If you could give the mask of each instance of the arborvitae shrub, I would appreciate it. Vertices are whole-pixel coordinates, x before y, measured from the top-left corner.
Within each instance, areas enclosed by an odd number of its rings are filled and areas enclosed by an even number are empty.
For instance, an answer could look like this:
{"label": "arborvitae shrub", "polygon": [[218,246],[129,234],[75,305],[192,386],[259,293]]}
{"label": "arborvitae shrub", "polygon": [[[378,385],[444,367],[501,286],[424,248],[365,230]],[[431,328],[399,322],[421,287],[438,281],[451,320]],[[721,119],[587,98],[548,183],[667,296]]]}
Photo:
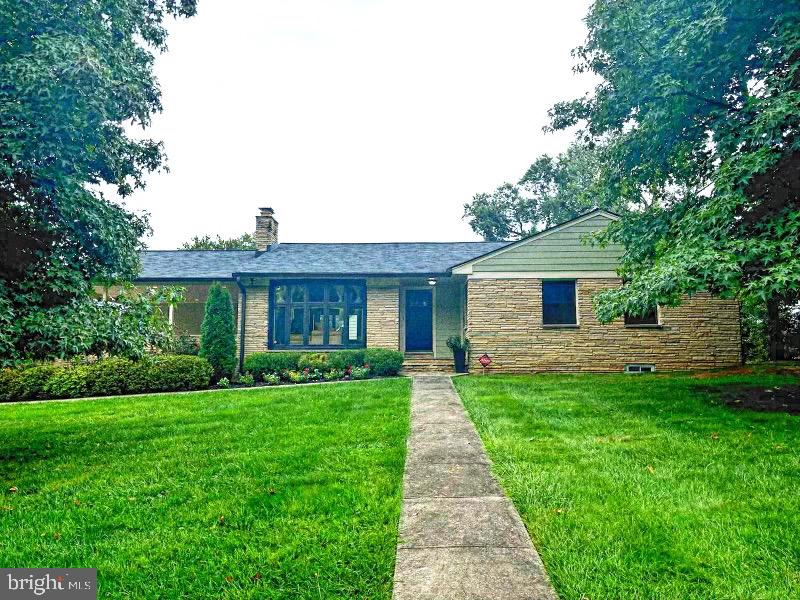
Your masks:
{"label": "arborvitae shrub", "polygon": [[214,283],[210,286],[205,307],[205,313],[201,329],[201,340],[199,356],[207,359],[214,369],[213,380],[217,381],[223,377],[232,378],[236,365],[236,350],[235,327],[233,307],[229,291],[218,283]]}

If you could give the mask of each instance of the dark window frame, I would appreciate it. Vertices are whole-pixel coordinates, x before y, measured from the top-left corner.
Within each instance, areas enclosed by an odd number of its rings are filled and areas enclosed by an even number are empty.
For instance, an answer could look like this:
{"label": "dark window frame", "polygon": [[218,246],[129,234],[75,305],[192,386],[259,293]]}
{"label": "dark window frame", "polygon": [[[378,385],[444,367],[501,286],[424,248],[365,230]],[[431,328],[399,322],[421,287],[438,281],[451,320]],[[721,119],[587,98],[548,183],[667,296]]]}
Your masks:
{"label": "dark window frame", "polygon": [[[575,328],[579,327],[578,310],[578,300],[577,279],[545,279],[541,281],[542,326],[546,328]],[[545,287],[549,284],[571,284],[573,289],[573,322],[548,322],[546,314],[545,303]]]}
{"label": "dark window frame", "polygon": [[[271,279],[269,290],[268,348],[279,350],[330,350],[366,348],[366,321],[367,317],[366,280],[338,279]],[[310,313],[315,308],[323,308],[323,320],[324,324],[322,344],[309,344],[311,330]],[[342,344],[330,344],[330,321],[329,317],[331,308],[341,308],[343,316]],[[303,309],[303,344],[288,344],[292,319],[292,311],[299,308]],[[289,295],[285,302],[278,304],[275,300],[275,291],[278,286],[304,286],[304,300],[294,302]],[[275,343],[276,310],[283,307],[285,311],[284,323],[286,343]],[[356,340],[349,340],[349,315],[352,309],[360,313],[359,329]],[[324,285],[324,300],[311,302],[309,286]],[[339,285],[344,286],[342,301],[331,301],[330,296],[330,288]],[[347,286],[354,286],[360,289],[361,302],[353,302],[348,297]]]}

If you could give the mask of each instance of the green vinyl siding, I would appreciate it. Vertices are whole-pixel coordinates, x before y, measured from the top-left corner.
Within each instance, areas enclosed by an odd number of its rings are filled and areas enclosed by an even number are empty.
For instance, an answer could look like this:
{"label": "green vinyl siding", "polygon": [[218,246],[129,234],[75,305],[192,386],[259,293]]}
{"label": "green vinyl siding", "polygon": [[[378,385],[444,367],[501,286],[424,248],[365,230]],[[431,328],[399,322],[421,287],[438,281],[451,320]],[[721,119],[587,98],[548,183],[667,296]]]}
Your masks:
{"label": "green vinyl siding", "polygon": [[436,286],[435,321],[434,352],[435,358],[446,358],[453,355],[445,343],[450,336],[462,335],[462,304],[464,292],[464,282],[440,279]]}
{"label": "green vinyl siding", "polygon": [[531,271],[546,272],[615,271],[618,265],[618,259],[623,250],[621,246],[614,245],[603,248],[583,242],[588,235],[606,228],[612,220],[602,215],[597,215],[589,219],[563,228],[538,239],[534,238],[474,263],[473,272],[526,272]]}

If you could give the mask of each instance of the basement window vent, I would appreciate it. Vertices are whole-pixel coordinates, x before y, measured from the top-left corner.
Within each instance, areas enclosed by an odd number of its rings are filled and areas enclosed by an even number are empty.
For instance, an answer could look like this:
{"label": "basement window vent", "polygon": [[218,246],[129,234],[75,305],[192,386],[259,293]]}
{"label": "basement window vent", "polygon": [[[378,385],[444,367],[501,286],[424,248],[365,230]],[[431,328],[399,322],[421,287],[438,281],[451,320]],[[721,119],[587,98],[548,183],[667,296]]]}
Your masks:
{"label": "basement window vent", "polygon": [[651,364],[640,364],[629,364],[625,365],[624,371],[627,373],[650,373],[655,371],[655,365]]}

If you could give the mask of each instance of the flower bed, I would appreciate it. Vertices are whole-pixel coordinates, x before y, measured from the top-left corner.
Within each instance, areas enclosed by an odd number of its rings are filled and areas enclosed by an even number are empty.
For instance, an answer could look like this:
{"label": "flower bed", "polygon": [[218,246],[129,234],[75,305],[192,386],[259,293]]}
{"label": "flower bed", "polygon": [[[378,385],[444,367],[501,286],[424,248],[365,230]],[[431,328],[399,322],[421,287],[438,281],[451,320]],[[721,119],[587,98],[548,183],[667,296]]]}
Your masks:
{"label": "flower bed", "polygon": [[[212,368],[208,361],[201,357],[186,355],[157,355],[135,361],[123,358],[115,358],[58,364],[44,363],[0,370],[0,402],[45,399],[119,395],[154,392],[200,390],[211,387]],[[270,352],[252,354],[245,360],[245,372],[234,379],[223,378],[216,384],[218,388],[268,386],[322,382],[345,381],[397,375],[402,367],[403,353],[384,349],[362,350],[349,350],[326,353]]]}
{"label": "flower bed", "polygon": [[[277,385],[285,383],[293,384],[326,381],[338,381],[359,380],[375,377],[397,375],[402,367],[403,356],[401,352],[384,349],[367,349],[365,350],[345,350],[326,353],[270,352],[254,353],[247,357],[244,366],[245,374],[239,380],[240,385],[246,377],[245,386],[260,385]],[[226,382],[222,387],[231,386],[231,382]]]}

